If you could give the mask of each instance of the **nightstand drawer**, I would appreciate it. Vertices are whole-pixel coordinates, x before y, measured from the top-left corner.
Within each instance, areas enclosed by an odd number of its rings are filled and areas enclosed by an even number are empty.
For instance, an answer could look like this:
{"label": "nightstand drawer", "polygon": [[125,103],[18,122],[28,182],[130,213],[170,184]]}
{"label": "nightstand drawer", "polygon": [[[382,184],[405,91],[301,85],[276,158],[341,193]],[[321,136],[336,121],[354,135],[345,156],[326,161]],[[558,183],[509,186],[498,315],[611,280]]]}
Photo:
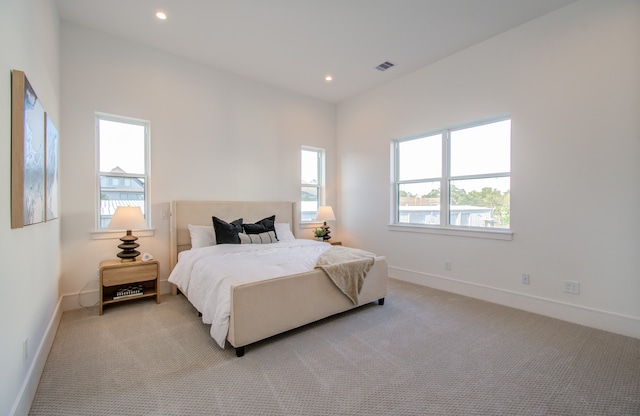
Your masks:
{"label": "nightstand drawer", "polygon": [[102,270],[102,284],[105,286],[111,286],[144,281],[156,279],[158,274],[157,264],[138,264],[135,268],[123,267],[106,268]]}

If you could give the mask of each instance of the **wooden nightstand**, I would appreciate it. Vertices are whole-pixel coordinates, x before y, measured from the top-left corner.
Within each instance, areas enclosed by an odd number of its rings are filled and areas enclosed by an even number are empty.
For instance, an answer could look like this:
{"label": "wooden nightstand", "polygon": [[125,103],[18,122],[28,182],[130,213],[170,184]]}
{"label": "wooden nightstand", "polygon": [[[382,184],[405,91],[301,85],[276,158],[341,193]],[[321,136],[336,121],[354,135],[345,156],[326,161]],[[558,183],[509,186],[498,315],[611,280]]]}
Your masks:
{"label": "wooden nightstand", "polygon": [[332,241],[328,242],[332,245],[335,245],[342,246],[342,242],[340,241],[335,241],[331,242]]}
{"label": "wooden nightstand", "polygon": [[108,304],[146,297],[155,296],[157,303],[160,303],[158,279],[159,277],[159,262],[155,260],[146,261],[122,262],[119,260],[105,260],[100,263],[100,285],[99,314],[103,315],[103,306]]}

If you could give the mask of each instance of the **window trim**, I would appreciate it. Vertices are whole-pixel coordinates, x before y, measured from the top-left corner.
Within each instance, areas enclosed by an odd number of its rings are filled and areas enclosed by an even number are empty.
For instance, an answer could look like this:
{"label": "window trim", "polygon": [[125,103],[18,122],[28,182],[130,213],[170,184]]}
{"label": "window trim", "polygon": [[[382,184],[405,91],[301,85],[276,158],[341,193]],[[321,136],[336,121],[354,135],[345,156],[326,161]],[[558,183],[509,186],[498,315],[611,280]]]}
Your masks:
{"label": "window trim", "polygon": [[[146,228],[137,233],[140,237],[148,234],[153,235],[152,221],[150,195],[150,182],[151,174],[150,151],[150,121],[146,120],[100,112],[96,112],[94,117],[95,149],[95,161],[96,183],[95,193],[94,197],[96,198],[95,207],[94,229],[92,233],[92,239],[113,238],[119,238],[121,233],[113,231],[101,226],[101,187],[100,180],[101,176],[116,176],[126,178],[144,178],[144,206],[145,220],[147,224]],[[100,131],[99,124],[100,120],[144,126],[144,156],[145,172],[141,174],[132,174],[113,172],[100,172]]]}
{"label": "window trim", "polygon": [[[511,177],[511,172],[499,172],[488,174],[483,174],[451,176],[451,133],[456,131],[499,122],[512,119],[511,114],[501,114],[496,116],[460,124],[452,125],[442,128],[391,140],[391,198],[390,221],[387,228],[394,231],[416,232],[420,233],[504,240],[512,240],[514,232],[511,223],[509,229],[458,226],[449,224],[450,220],[450,182],[459,180],[472,179]],[[399,143],[437,135],[441,135],[442,166],[441,178],[422,178],[403,181],[399,180],[400,174]],[[427,224],[399,223],[399,186],[403,184],[428,182],[429,181],[440,181],[440,224]]]}
{"label": "window trim", "polygon": [[[317,174],[318,178],[318,184],[316,185],[318,198],[317,202],[319,207],[325,204],[325,188],[326,154],[325,149],[302,145],[300,151],[300,157],[303,150],[304,151],[312,152],[316,153],[318,160],[318,170]],[[300,219],[299,223],[300,228],[314,228],[322,222],[315,220],[305,221],[302,220],[302,202],[300,199]],[[301,179],[300,184],[300,193],[303,187],[311,187],[314,185],[303,185]],[[300,159],[300,167],[299,172],[302,173],[302,156]]]}

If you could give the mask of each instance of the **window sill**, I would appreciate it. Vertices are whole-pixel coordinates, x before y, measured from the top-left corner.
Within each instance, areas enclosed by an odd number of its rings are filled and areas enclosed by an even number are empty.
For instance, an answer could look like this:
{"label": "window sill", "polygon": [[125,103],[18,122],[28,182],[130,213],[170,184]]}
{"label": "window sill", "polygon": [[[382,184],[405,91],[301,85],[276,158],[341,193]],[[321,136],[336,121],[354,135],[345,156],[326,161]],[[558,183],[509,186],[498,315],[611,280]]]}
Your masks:
{"label": "window sill", "polygon": [[443,227],[428,226],[409,224],[389,224],[388,226],[390,231],[411,232],[453,236],[462,237],[477,238],[512,241],[514,232],[508,230],[484,229],[441,228]]}
{"label": "window sill", "polygon": [[[91,240],[115,239],[119,239],[126,234],[126,230],[92,230],[91,233]],[[152,229],[134,230],[133,235],[137,237],[150,237],[154,236],[155,229],[151,228]]]}

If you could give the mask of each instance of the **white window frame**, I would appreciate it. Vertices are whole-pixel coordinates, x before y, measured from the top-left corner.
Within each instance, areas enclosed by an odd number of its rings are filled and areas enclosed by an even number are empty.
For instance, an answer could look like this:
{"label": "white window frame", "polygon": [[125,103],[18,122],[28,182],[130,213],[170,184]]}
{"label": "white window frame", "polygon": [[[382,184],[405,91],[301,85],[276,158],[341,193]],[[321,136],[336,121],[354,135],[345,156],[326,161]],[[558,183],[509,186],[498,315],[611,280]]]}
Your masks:
{"label": "white window frame", "polygon": [[[512,222],[509,229],[499,229],[449,225],[450,213],[449,182],[457,180],[506,177],[511,177],[511,172],[497,172],[489,174],[456,176],[451,176],[450,171],[451,164],[450,155],[450,140],[451,132],[498,122],[511,119],[511,115],[504,114],[502,115],[473,122],[455,125],[417,135],[391,140],[391,217],[389,225],[389,229],[393,231],[400,231],[471,237],[505,240],[512,240],[513,236]],[[399,180],[400,173],[399,144],[403,142],[436,135],[441,135],[442,163],[442,175],[438,178],[425,178],[403,181]],[[399,186],[406,183],[419,183],[433,180],[440,180],[440,224],[399,223]]]}
{"label": "white window frame", "polygon": [[[326,163],[325,149],[307,146],[302,146],[300,152],[300,167],[299,172],[302,173],[302,151],[312,152],[316,153],[318,160],[317,166],[318,168],[317,176],[318,180],[318,184],[314,185],[306,184],[302,184],[302,176],[301,178],[300,195],[302,195],[302,188],[315,187],[317,188],[317,192],[318,202],[317,200],[318,207],[325,205],[325,161]],[[303,200],[300,200],[300,225],[302,226],[307,225],[314,226],[321,222],[314,219],[312,220],[303,220],[304,214],[312,211],[303,211]]]}
{"label": "white window frame", "polygon": [[[135,179],[144,178],[144,213],[147,226],[147,230],[152,230],[151,212],[150,193],[150,121],[105,113],[95,112],[95,119],[96,161],[95,159],[96,167],[96,207],[95,226],[96,233],[111,233],[112,231],[105,227],[101,227],[101,186],[100,182],[101,176],[117,177]],[[99,126],[100,120],[144,126],[144,173],[128,173],[106,172],[100,171],[100,130]],[[154,234],[138,233],[139,236],[152,235]],[[97,236],[93,238],[102,238]]]}

